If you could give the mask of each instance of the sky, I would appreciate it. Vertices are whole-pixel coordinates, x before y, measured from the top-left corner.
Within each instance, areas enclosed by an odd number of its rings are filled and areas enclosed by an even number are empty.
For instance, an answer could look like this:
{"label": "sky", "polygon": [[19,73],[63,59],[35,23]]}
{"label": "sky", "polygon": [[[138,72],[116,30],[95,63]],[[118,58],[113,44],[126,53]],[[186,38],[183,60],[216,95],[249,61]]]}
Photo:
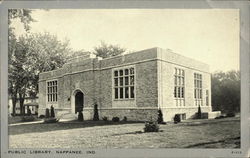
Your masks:
{"label": "sky", "polygon": [[[57,36],[61,40],[69,39],[70,43],[70,47],[74,50],[79,50],[92,51],[94,47],[100,45],[100,42],[103,41],[108,44],[117,44],[125,48],[129,51],[137,51],[154,47],[159,47],[165,49],[170,49],[174,52],[200,61],[209,64],[211,72],[220,71],[239,70],[239,10],[235,9],[64,9],[42,10],[37,9],[32,12],[32,16],[37,22],[31,23],[31,32],[37,33],[46,31]],[[24,33],[22,25],[17,21],[12,23],[16,27],[16,32],[19,36]]]}

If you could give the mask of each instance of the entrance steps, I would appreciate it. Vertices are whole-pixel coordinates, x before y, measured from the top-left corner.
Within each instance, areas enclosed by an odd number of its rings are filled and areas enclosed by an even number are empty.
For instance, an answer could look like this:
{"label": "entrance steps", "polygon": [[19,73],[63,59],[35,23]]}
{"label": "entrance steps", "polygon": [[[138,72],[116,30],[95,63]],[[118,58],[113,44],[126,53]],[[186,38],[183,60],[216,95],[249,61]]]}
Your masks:
{"label": "entrance steps", "polygon": [[57,118],[58,118],[60,122],[68,121],[77,120],[78,119],[78,115],[73,113],[65,112],[67,113],[63,112],[58,112],[57,114]]}

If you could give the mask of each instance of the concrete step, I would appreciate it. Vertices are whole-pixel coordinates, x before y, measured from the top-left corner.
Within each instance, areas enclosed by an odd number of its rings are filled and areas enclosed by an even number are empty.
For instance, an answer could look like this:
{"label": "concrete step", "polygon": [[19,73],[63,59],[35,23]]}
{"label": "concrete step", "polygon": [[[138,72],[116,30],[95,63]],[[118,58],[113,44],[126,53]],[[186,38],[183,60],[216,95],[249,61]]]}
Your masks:
{"label": "concrete step", "polygon": [[57,117],[61,123],[61,121],[68,121],[77,120],[78,119],[78,115],[73,113],[67,113],[63,112],[65,113],[61,112],[63,113],[57,113]]}

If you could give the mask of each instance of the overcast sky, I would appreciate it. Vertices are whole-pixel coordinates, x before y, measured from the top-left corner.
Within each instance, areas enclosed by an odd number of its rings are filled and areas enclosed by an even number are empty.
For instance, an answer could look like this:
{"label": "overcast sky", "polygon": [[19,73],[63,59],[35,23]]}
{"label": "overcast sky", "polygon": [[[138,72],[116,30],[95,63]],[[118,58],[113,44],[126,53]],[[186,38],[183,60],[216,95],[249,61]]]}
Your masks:
{"label": "overcast sky", "polygon": [[[32,16],[37,22],[31,24],[31,32],[42,32],[46,31],[56,35],[62,40],[66,38],[70,40],[70,46],[75,50],[81,50],[92,51],[93,47],[99,45],[101,40],[109,44],[117,44],[131,51],[135,51],[155,47],[160,47],[166,49],[170,49],[177,53],[190,57],[209,64],[211,72],[220,70],[225,71],[232,70],[239,70],[239,14],[238,10],[230,9],[204,9],[200,10],[188,9],[95,9],[69,10],[57,9],[59,10],[37,10],[33,11]],[[22,26],[17,23],[13,23],[18,34],[23,34]]]}

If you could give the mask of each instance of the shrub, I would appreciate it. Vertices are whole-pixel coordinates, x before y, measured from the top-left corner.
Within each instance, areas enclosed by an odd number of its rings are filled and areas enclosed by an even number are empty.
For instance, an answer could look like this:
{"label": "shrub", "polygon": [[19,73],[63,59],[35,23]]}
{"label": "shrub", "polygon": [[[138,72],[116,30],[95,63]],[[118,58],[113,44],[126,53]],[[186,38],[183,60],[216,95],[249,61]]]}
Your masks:
{"label": "shrub", "polygon": [[98,109],[98,105],[96,104],[94,104],[94,115],[93,119],[94,121],[98,121],[99,119]]}
{"label": "shrub", "polygon": [[145,122],[144,132],[159,132],[159,126],[157,122]]}
{"label": "shrub", "polygon": [[182,121],[181,120],[181,119],[179,114],[175,114],[174,119],[174,123],[176,124]]}
{"label": "shrub", "polygon": [[27,111],[27,115],[30,115],[28,116],[32,115],[31,112],[30,108],[28,108]]}
{"label": "shrub", "polygon": [[227,112],[226,117],[235,117],[235,113],[231,112],[229,113],[228,114]]}
{"label": "shrub", "polygon": [[217,119],[221,119],[226,117],[222,115],[219,116],[214,118]]}
{"label": "shrub", "polygon": [[83,114],[80,110],[80,112],[78,112],[78,121],[83,121],[84,119],[83,118]]}
{"label": "shrub", "polygon": [[105,116],[103,117],[102,118],[103,121],[108,121],[108,117]]}
{"label": "shrub", "polygon": [[201,107],[199,105],[197,115],[197,119],[201,119],[202,118]]}
{"label": "shrub", "polygon": [[113,117],[112,120],[114,122],[119,122],[120,121],[119,117]]}
{"label": "shrub", "polygon": [[45,118],[49,118],[50,116],[49,109],[47,107],[45,113]]}
{"label": "shrub", "polygon": [[125,115],[122,121],[126,122],[127,121],[127,117]]}
{"label": "shrub", "polygon": [[51,116],[50,118],[46,118],[44,119],[44,123],[55,123],[59,121],[60,120],[54,117],[52,118]]}
{"label": "shrub", "polygon": [[45,118],[45,115],[40,115],[39,118],[41,118],[41,119]]}
{"label": "shrub", "polygon": [[51,112],[50,116],[53,117],[55,117],[55,114],[53,105],[51,105],[51,109],[50,107]]}
{"label": "shrub", "polygon": [[158,121],[157,119],[158,123],[158,124],[163,123],[163,115],[161,110],[159,108],[158,113]]}
{"label": "shrub", "polygon": [[23,116],[21,120],[21,121],[25,122],[34,121],[36,119],[31,115],[29,116]]}

